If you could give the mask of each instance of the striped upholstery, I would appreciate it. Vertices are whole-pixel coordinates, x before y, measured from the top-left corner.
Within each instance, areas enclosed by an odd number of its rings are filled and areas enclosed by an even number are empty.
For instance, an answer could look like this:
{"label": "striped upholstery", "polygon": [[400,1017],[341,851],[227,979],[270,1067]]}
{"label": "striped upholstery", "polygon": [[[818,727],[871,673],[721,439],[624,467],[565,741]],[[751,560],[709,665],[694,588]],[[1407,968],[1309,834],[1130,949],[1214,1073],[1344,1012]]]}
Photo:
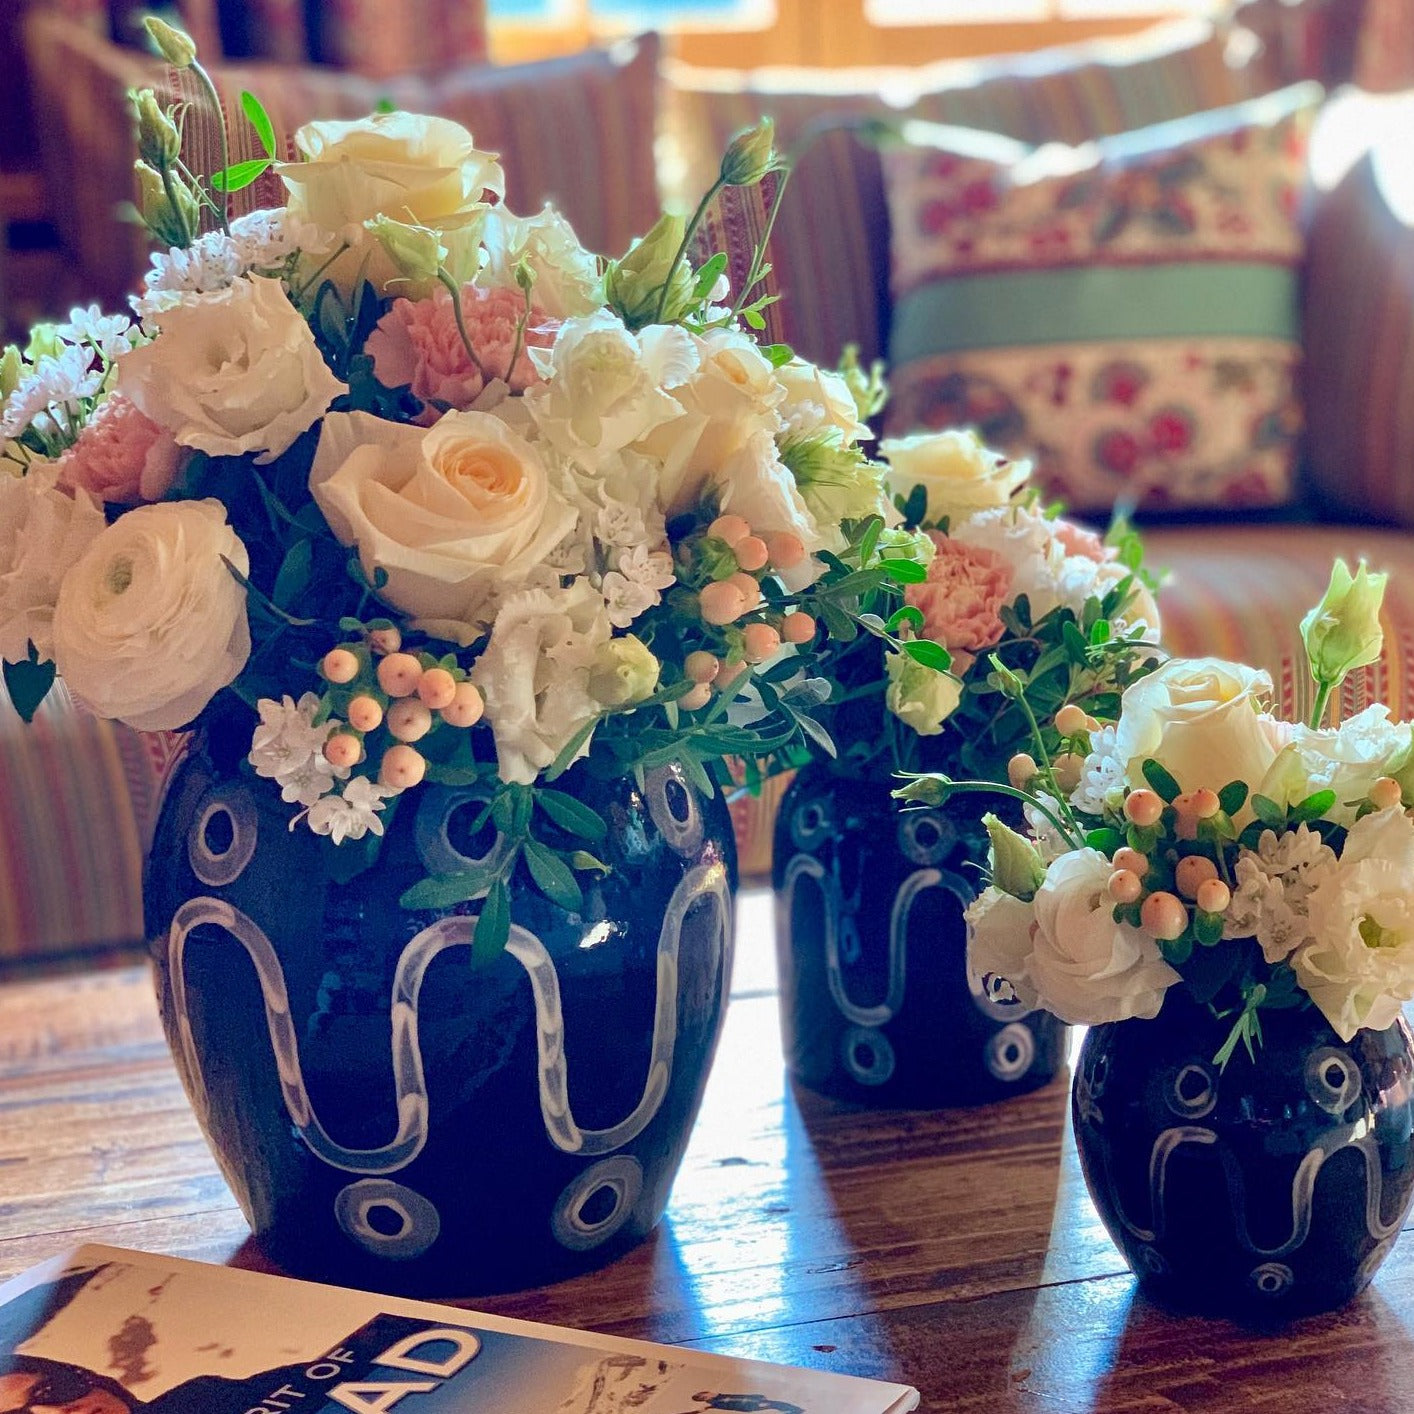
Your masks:
{"label": "striped upholstery", "polygon": [[1332,191],[1318,195],[1309,236],[1305,330],[1308,475],[1312,492],[1322,503],[1360,518],[1414,525],[1414,166],[1410,164],[1409,133],[1414,131],[1414,98],[1412,94],[1383,141],[1350,169]]}
{"label": "striped upholstery", "polygon": [[[508,176],[508,203],[517,211],[532,212],[548,199],[558,202],[588,247],[609,254],[620,254],[633,236],[647,229],[658,213],[653,147],[658,40],[650,36],[536,65],[474,67],[431,77],[405,76],[388,82],[311,65],[216,65],[212,71],[228,118],[233,161],[257,154],[254,134],[239,115],[240,89],[257,92],[271,114],[280,144],[290,156],[289,135],[310,118],[350,118],[368,114],[384,98],[409,110],[440,113],[466,124],[484,147],[501,152]],[[132,196],[132,163],[136,153],[126,92],[131,86],[154,85],[191,103],[184,129],[188,164],[205,171],[219,165],[219,127],[190,74],[175,74],[49,12],[28,19],[25,37],[38,108],[47,115],[45,157],[56,222],[77,267],[76,294],[118,306],[133,287],[147,261],[141,230],[114,220],[115,209]],[[269,173],[233,199],[233,212],[281,202],[279,179]]]}
{"label": "striped upholstery", "polygon": [[895,122],[905,117],[1001,132],[1027,142],[1077,142],[1236,102],[1248,95],[1244,73],[1227,66],[1223,39],[1207,25],[1184,23],[1159,27],[1135,40],[1075,46],[991,61],[939,64],[912,71],[872,70],[813,80],[795,72],[753,75],[666,67],[665,133],[670,181],[683,195],[706,189],[729,137],[765,113],[774,116],[783,150],[803,149],[776,232],[775,255],[789,303],[786,318],[789,342],[807,357],[833,363],[845,342],[858,342],[867,358],[883,353],[887,330],[887,304],[878,252],[887,247],[887,230],[877,153],[847,130],[868,119]]}

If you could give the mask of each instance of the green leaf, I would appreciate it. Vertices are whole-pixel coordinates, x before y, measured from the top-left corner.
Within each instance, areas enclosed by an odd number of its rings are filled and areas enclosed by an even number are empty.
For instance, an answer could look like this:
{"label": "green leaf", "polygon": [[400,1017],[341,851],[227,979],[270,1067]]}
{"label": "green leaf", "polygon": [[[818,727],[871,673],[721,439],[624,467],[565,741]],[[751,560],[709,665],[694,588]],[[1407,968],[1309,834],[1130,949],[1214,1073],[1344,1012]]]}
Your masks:
{"label": "green leaf", "polygon": [[924,582],[927,577],[927,568],[916,561],[905,559],[880,559],[880,566],[894,583],[904,585]]}
{"label": "green leaf", "polygon": [[899,508],[907,527],[916,528],[925,518],[928,506],[926,486],[918,484],[913,487],[906,500],[902,501]]}
{"label": "green leaf", "polygon": [[230,166],[221,171],[212,173],[210,180],[212,186],[215,190],[229,194],[243,189],[249,186],[271,166],[271,158],[248,159]]}
{"label": "green leaf", "polygon": [[578,871],[593,872],[603,875],[607,875],[612,872],[611,867],[594,855],[586,851],[574,851],[569,857],[569,862],[572,868]]}
{"label": "green leaf", "polygon": [[916,632],[922,632],[925,626],[925,619],[921,610],[914,605],[904,605],[895,611],[888,620],[886,624],[886,630],[890,633],[896,634],[903,625],[907,624]]}
{"label": "green leaf", "polygon": [[483,967],[495,961],[502,953],[509,939],[510,921],[509,895],[504,881],[498,878],[490,889],[476,924],[472,948],[472,967]]}
{"label": "green leaf", "polygon": [[927,639],[916,639],[903,643],[903,651],[916,662],[939,672],[948,672],[952,663],[952,656],[943,645]]}
{"label": "green leaf", "polygon": [[592,842],[602,841],[607,836],[607,825],[598,813],[572,795],[546,788],[535,790],[535,802],[554,823],[569,833]]}
{"label": "green leaf", "polygon": [[1235,816],[1243,807],[1247,801],[1250,789],[1244,781],[1233,781],[1219,792],[1219,799],[1222,810],[1230,816]]}
{"label": "green leaf", "polygon": [[802,713],[795,719],[804,734],[832,759],[837,757],[837,749],[833,740],[826,728],[815,719]]}
{"label": "green leaf", "polygon": [[275,137],[272,121],[260,101],[253,93],[243,90],[240,95],[240,102],[243,112],[259,137],[264,151],[269,158],[274,159],[277,155],[275,148]]}
{"label": "green leaf", "polygon": [[272,601],[281,609],[290,609],[309,585],[312,571],[313,545],[309,539],[305,538],[295,542],[285,556],[278,571],[272,591]]}
{"label": "green leaf", "polygon": [[1250,803],[1259,822],[1265,827],[1279,832],[1285,829],[1287,821],[1287,810],[1269,798],[1258,793],[1252,795]]}
{"label": "green leaf", "polygon": [[1172,802],[1182,791],[1176,779],[1156,760],[1149,758],[1143,762],[1142,769],[1144,777],[1150,787],[1166,802]]}
{"label": "green leaf", "polygon": [[752,308],[747,308],[741,311],[743,319],[753,330],[762,331],[766,328],[766,322],[763,316],[756,310]]}
{"label": "green leaf", "polygon": [[28,661],[3,661],[3,679],[11,702],[22,721],[31,722],[55,680],[56,668],[52,661],[39,662],[36,649],[30,644]]}
{"label": "green leaf", "polygon": [[728,255],[724,252],[717,252],[699,269],[694,290],[694,297],[698,300],[705,299],[711,292],[721,274],[728,268]]}
{"label": "green leaf", "polygon": [[1181,967],[1189,961],[1193,953],[1194,941],[1190,932],[1186,932],[1177,939],[1161,942],[1159,946],[1165,961],[1176,967]]}
{"label": "green leaf", "polygon": [[1086,838],[1087,846],[1111,857],[1125,842],[1124,835],[1118,830],[1111,827],[1104,827],[1091,831]]}
{"label": "green leaf", "polygon": [[399,901],[403,908],[416,911],[444,911],[462,903],[484,897],[499,877],[499,869],[484,865],[476,865],[456,872],[425,878],[405,891]]}
{"label": "green leaf", "polygon": [[791,362],[795,355],[790,345],[783,343],[775,343],[761,347],[761,351],[775,369]]}
{"label": "green leaf", "polygon": [[1334,806],[1337,796],[1333,789],[1325,789],[1308,796],[1290,811],[1290,819],[1295,822],[1312,822],[1319,819]]}
{"label": "green leaf", "polygon": [[1089,644],[1073,620],[1067,619],[1062,627],[1062,640],[1071,659],[1079,666],[1085,666],[1089,658]]}
{"label": "green leaf", "polygon": [[566,743],[545,773],[545,780],[555,780],[573,764],[581,749],[589,740],[599,722],[600,718],[594,717],[582,725]]}
{"label": "green leaf", "polygon": [[534,839],[528,839],[524,845],[523,856],[530,873],[540,891],[552,902],[567,912],[576,913],[583,908],[583,895],[571,869],[558,854]]}

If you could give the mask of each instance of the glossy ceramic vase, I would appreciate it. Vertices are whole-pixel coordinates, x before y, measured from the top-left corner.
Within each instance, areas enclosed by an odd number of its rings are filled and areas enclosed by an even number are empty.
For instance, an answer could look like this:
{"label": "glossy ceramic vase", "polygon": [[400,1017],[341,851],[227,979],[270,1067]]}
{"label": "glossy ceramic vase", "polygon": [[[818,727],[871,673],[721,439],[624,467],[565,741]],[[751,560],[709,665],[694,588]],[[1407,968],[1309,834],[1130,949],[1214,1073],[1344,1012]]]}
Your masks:
{"label": "glossy ceramic vase", "polygon": [[649,773],[642,793],[630,782],[597,783],[575,770],[557,783],[600,811],[610,832],[596,850],[612,871],[586,888],[582,915],[558,909],[518,874],[512,879],[511,940],[490,966],[472,967],[470,944],[478,903],[441,914],[403,910],[398,897],[427,874],[456,871],[505,847],[492,826],[470,835],[479,808],[464,792],[428,786],[401,801],[375,867],[340,885],[329,878],[330,843],[299,826],[273,786],[209,749],[196,749],[178,769],[167,794],[148,871],[145,903],[167,1037],[204,1132],[263,1250],[282,1269],[324,1280],[447,1296],[534,1285],[599,1265],[645,1236],[662,1215],[698,1109],[723,1017],[730,975],[736,860],[725,804],[700,797],[674,767]]}
{"label": "glossy ceramic vase", "polygon": [[821,764],[802,769],[783,799],[776,822],[773,873],[783,1038],[788,1066],[799,1082],[838,1097],[879,1106],[937,1107],[978,1104],[1006,1098],[1050,1081],[1065,1061],[1066,1028],[1054,1018],[995,998],[967,971],[965,909],[978,890],[989,847],[980,816],[997,802],[963,796],[942,809],[904,810],[891,794],[894,782],[847,778]]}
{"label": "glossy ceramic vase", "polygon": [[1173,1308],[1261,1322],[1334,1308],[1361,1291],[1390,1250],[1414,1199],[1414,1050],[1405,1022],[1342,1042],[1314,1007],[1262,1013],[1263,1043],[1252,1060],[1241,1047],[1221,1070],[1212,1062],[1232,1023],[1171,993],[1158,1018],[1095,1026],[1086,1034],[1072,1090],[1074,1130],[1085,1177],[1099,1216],[1147,1293]]}

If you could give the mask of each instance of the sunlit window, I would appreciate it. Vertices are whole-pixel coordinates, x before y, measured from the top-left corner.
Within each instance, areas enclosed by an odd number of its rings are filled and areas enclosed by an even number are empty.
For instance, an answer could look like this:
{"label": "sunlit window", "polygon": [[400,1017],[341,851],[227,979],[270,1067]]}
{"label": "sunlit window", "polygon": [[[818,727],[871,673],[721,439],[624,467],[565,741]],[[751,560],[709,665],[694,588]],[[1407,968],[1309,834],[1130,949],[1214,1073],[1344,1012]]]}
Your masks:
{"label": "sunlit window", "polygon": [[1227,9],[1226,0],[865,0],[865,14],[871,22],[883,25],[920,25],[943,22],[969,23],[1016,22],[1074,19],[1114,18],[1189,14],[1208,15]]}
{"label": "sunlit window", "polygon": [[531,25],[550,25],[578,22],[636,29],[669,29],[679,26],[712,25],[752,27],[770,23],[774,16],[774,0],[489,0],[489,12],[492,22]]}

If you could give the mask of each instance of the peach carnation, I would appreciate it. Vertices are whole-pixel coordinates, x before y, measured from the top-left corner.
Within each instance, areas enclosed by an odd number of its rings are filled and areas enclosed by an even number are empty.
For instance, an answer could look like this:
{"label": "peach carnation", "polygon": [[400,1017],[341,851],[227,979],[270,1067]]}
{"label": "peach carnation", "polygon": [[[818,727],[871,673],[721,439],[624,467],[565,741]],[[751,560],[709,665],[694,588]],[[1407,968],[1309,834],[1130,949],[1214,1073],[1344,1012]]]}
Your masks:
{"label": "peach carnation", "polygon": [[1093,531],[1062,519],[1057,519],[1054,524],[1056,538],[1068,557],[1080,557],[1099,563],[1104,563],[1116,557],[1113,548],[1106,546],[1100,537]]}
{"label": "peach carnation", "polygon": [[59,460],[59,484],[69,490],[83,489],[105,502],[127,505],[158,500],[172,487],[181,458],[181,450],[171,435],[122,394],[113,394],[101,405],[77,441]]}
{"label": "peach carnation", "polygon": [[[461,297],[463,319],[476,360],[470,358],[456,323],[451,294],[440,286],[425,300],[397,299],[369,337],[366,346],[379,382],[390,389],[406,386],[427,406],[419,421],[430,425],[446,409],[469,409],[489,381],[499,378],[518,394],[540,378],[528,353],[530,347],[550,347],[557,324],[533,306],[527,319],[525,300],[519,290],[505,288],[486,290],[466,286]],[[513,368],[511,362],[521,318],[527,320]]]}
{"label": "peach carnation", "polygon": [[953,539],[936,530],[928,532],[937,550],[924,583],[907,586],[906,601],[920,610],[924,617],[923,635],[954,652],[954,671],[965,671],[972,661],[971,655],[997,644],[1005,630],[999,615],[1000,608],[1010,600],[1013,578],[1009,565],[999,553]]}

